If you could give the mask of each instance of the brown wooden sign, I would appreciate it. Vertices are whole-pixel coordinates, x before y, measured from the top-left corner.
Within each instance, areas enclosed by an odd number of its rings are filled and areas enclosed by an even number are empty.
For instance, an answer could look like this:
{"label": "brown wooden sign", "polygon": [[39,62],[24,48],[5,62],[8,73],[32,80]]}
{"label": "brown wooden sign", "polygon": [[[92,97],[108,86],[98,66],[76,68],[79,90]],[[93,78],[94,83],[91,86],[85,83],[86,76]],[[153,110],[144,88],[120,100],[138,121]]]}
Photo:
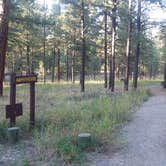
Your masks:
{"label": "brown wooden sign", "polygon": [[30,83],[37,82],[37,75],[27,75],[23,76],[16,76],[15,79],[15,83],[18,84]]}
{"label": "brown wooden sign", "polygon": [[11,105],[7,105],[6,108],[6,119],[11,118],[15,118],[15,117],[23,115],[22,103],[17,103],[19,104]]}
{"label": "brown wooden sign", "polygon": [[21,103],[17,104],[16,103],[16,85],[18,84],[29,83],[30,85],[30,128],[33,128],[35,124],[35,82],[37,82],[37,75],[33,74],[23,75],[17,75],[14,73],[12,73],[10,79],[10,105],[7,105],[6,108],[6,118],[10,118],[10,126],[12,127],[16,122],[16,118],[17,116],[21,116],[23,114],[22,105]]}

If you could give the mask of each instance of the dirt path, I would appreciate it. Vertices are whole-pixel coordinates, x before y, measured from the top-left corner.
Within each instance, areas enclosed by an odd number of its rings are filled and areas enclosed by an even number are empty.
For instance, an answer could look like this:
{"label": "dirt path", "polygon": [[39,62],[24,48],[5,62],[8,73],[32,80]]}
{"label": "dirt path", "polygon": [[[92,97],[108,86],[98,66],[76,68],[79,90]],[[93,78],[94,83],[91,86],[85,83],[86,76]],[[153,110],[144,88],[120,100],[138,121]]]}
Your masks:
{"label": "dirt path", "polygon": [[102,156],[101,155],[95,156],[95,160],[89,166],[165,166],[166,164],[166,94],[163,90],[158,87],[151,89],[154,96],[150,98],[147,102],[143,104],[141,108],[134,114],[133,121],[123,128],[122,132],[127,141],[126,146],[122,149],[113,154]]}

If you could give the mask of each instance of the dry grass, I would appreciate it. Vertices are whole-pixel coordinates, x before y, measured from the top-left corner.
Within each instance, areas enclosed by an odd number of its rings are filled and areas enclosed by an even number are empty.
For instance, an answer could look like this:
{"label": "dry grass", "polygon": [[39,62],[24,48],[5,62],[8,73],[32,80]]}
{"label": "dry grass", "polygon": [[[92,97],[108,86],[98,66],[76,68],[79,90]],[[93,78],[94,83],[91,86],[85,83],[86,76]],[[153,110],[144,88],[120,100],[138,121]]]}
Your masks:
{"label": "dry grass", "polygon": [[[139,90],[136,92],[131,91],[123,94],[119,93],[113,94],[108,91],[104,90],[103,85],[94,83],[86,85],[86,93],[84,94],[80,93],[80,89],[78,83],[77,85],[62,83],[64,84],[49,84],[43,85],[39,83],[36,87],[36,127],[34,131],[29,133],[28,129],[29,125],[29,89],[27,85],[17,87],[17,102],[23,102],[24,116],[17,118],[17,124],[21,129],[22,139],[28,138],[32,144],[34,156],[27,156],[24,160],[25,163],[36,163],[40,161],[43,163],[54,163],[58,156],[67,163],[72,162],[82,163],[85,158],[84,154],[85,150],[80,149],[77,145],[77,135],[81,132],[90,132],[92,135],[93,142],[89,150],[94,150],[102,146],[111,144],[113,134],[118,126],[127,120],[129,120],[131,115],[131,111],[135,106],[140,104],[149,97],[145,90]],[[5,120],[4,105],[8,104],[8,87],[5,90],[5,97],[0,100],[1,109],[0,107],[1,115],[0,130],[1,134],[0,139],[2,140],[6,137],[5,132],[9,122]],[[29,148],[27,144],[25,144],[25,149]],[[29,158],[33,157],[33,159]]]}

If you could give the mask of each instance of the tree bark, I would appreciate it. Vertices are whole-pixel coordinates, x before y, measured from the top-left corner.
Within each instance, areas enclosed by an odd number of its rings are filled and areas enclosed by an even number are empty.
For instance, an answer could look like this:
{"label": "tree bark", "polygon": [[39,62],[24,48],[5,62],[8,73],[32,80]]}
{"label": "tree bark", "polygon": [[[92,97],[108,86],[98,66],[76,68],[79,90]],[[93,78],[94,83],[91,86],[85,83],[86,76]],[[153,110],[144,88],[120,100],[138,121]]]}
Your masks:
{"label": "tree bark", "polygon": [[44,1],[44,17],[43,32],[43,36],[44,34],[43,38],[44,36],[43,43],[43,65],[44,69],[43,80],[45,84],[46,82],[46,24],[45,26],[46,22],[45,24],[46,20],[46,4],[45,0]]}
{"label": "tree bark", "polygon": [[138,79],[138,67],[139,63],[140,51],[140,39],[141,25],[141,0],[138,0],[138,4],[137,19],[137,41],[138,39],[137,44],[135,59],[135,63],[134,74],[133,83],[133,87],[136,91],[137,87]]}
{"label": "tree bark", "polygon": [[114,92],[115,84],[115,46],[116,40],[115,42],[116,38],[115,40],[116,36],[116,18],[117,4],[117,0],[112,0],[113,4],[112,15],[112,50],[111,65],[112,63],[111,68],[112,68],[111,83],[111,91]]}
{"label": "tree bark", "polygon": [[129,9],[128,18],[128,31],[127,38],[126,53],[127,60],[126,73],[125,85],[124,87],[126,91],[128,91],[129,83],[130,67],[130,58],[131,54],[130,56],[131,50],[131,40],[132,24],[132,20],[131,16],[132,10],[132,2],[133,1],[129,0],[129,6],[128,11]]}
{"label": "tree bark", "polygon": [[30,74],[30,49],[29,38],[29,34],[27,34],[27,48],[26,52],[27,50],[26,54],[27,58],[26,56],[27,60],[27,73]]}
{"label": "tree bark", "polygon": [[52,72],[52,82],[56,81],[55,80],[55,58],[56,54],[55,50],[55,46],[54,44],[53,53],[53,59]]}
{"label": "tree bark", "polygon": [[107,74],[107,57],[108,59],[107,54],[107,44],[108,46],[107,41],[107,10],[106,8],[104,13],[105,15],[105,19],[104,17],[105,21],[104,20],[105,24],[105,35],[104,39],[105,43],[104,50],[104,83],[105,81],[104,86],[106,89],[107,87],[107,81],[108,83],[107,79],[108,81]]}
{"label": "tree bark", "polygon": [[69,81],[69,58],[68,51],[67,49],[66,58],[66,81]]}
{"label": "tree bark", "polygon": [[35,68],[34,70],[35,66],[34,65],[34,48],[32,46],[31,50],[32,48],[31,55],[31,66],[30,64],[31,68],[30,66],[31,70],[31,73],[34,73]]}
{"label": "tree bark", "polygon": [[84,92],[85,90],[85,67],[86,53],[86,48],[85,33],[85,27],[86,29],[85,24],[85,7],[84,0],[82,0],[82,19],[81,17],[82,23],[82,55],[81,59],[82,57],[81,62],[81,75],[80,79],[81,85],[81,92]]}
{"label": "tree bark", "polygon": [[7,51],[8,37],[9,21],[10,4],[10,0],[3,0],[3,4],[2,5],[3,9],[2,20],[0,30],[0,96],[3,96],[3,84],[5,68],[6,53]]}
{"label": "tree bark", "polygon": [[61,59],[60,54],[60,49],[58,47],[58,61],[57,59],[58,67],[57,75],[58,79],[58,82],[60,82],[61,76],[60,71],[61,73],[60,68],[60,57]]}
{"label": "tree bark", "polygon": [[163,88],[166,88],[166,62],[164,65],[164,77]]}
{"label": "tree bark", "polygon": [[150,66],[149,75],[149,79],[152,80],[153,74],[153,66],[151,62]]}
{"label": "tree bark", "polygon": [[[76,53],[75,48],[74,48],[71,54],[72,58],[71,59],[71,64],[72,62],[71,67],[71,80],[74,85],[75,81],[75,57]],[[73,41],[75,47],[76,45],[76,27],[74,30],[74,36]]]}
{"label": "tree bark", "polygon": [[112,78],[112,56],[110,56],[109,65],[109,70],[110,68],[109,73],[109,89],[111,89],[112,85],[112,80],[111,82]]}
{"label": "tree bark", "polygon": [[72,54],[72,58],[71,71],[71,78],[73,85],[75,82],[75,50],[73,50]]}

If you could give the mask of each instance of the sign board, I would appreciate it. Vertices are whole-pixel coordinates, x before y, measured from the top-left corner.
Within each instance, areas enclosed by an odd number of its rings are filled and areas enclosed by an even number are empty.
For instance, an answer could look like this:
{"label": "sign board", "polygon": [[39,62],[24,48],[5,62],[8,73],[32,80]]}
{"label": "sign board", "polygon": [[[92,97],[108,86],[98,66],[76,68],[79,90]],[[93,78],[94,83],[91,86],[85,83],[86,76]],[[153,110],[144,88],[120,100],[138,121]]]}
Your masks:
{"label": "sign board", "polygon": [[37,75],[27,75],[23,76],[16,76],[15,79],[15,83],[17,84],[30,83],[37,82]]}
{"label": "sign board", "polygon": [[36,74],[22,75],[16,75],[15,73],[11,73],[10,80],[10,105],[7,105],[6,108],[6,118],[10,118],[10,126],[12,127],[16,122],[16,118],[17,116],[21,116],[23,114],[22,105],[21,103],[16,104],[16,85],[18,84],[22,84],[26,83],[30,84],[30,91],[29,89],[30,95],[30,128],[33,128],[35,124],[35,82],[37,82],[37,76]]}
{"label": "sign board", "polygon": [[18,104],[11,105],[7,105],[6,108],[6,119],[15,117],[23,115],[22,103],[18,103]]}

